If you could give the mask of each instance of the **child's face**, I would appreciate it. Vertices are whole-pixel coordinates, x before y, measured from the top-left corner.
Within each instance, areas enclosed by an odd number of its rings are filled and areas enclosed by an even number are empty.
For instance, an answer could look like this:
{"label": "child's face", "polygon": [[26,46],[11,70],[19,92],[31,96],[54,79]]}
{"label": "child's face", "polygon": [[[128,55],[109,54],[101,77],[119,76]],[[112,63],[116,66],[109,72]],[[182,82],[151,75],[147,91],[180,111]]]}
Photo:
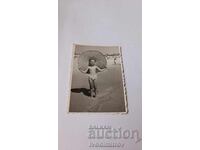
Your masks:
{"label": "child's face", "polygon": [[95,65],[96,61],[94,60],[90,60],[90,65],[93,66]]}

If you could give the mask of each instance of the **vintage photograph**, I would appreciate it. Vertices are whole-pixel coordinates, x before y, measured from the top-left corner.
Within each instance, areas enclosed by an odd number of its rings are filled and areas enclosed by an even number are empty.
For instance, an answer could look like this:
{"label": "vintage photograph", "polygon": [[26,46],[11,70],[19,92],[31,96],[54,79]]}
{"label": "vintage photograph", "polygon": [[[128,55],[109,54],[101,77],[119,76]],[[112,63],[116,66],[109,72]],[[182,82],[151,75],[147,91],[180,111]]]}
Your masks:
{"label": "vintage photograph", "polygon": [[73,50],[72,63],[71,74],[70,87],[71,85],[69,100],[69,105],[68,112],[108,112],[123,113],[127,113],[127,99],[125,79],[121,49],[119,46],[99,46],[77,45],[75,43]]}

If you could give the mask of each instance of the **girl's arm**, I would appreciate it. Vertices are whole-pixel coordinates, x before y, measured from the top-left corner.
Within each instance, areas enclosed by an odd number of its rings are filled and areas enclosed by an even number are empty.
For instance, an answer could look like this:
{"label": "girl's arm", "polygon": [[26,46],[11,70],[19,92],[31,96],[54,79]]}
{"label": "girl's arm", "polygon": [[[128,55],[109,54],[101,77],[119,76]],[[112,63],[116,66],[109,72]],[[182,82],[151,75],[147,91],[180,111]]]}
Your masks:
{"label": "girl's arm", "polygon": [[81,70],[82,73],[87,73],[89,68],[88,67],[85,71]]}
{"label": "girl's arm", "polygon": [[100,72],[104,71],[106,68],[104,69],[100,69],[97,65],[97,70]]}

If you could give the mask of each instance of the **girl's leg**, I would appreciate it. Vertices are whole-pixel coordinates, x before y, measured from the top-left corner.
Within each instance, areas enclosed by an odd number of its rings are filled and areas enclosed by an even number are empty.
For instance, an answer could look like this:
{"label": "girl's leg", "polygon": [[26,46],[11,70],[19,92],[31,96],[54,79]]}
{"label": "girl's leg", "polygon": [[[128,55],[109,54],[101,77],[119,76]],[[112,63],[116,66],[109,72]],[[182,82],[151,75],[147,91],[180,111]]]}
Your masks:
{"label": "girl's leg", "polygon": [[92,80],[90,78],[88,79],[90,90],[90,96],[92,96]]}
{"label": "girl's leg", "polygon": [[97,93],[97,89],[96,80],[93,80],[94,89],[95,97]]}
{"label": "girl's leg", "polygon": [[93,78],[91,84],[92,82],[92,97],[95,97],[95,84]]}

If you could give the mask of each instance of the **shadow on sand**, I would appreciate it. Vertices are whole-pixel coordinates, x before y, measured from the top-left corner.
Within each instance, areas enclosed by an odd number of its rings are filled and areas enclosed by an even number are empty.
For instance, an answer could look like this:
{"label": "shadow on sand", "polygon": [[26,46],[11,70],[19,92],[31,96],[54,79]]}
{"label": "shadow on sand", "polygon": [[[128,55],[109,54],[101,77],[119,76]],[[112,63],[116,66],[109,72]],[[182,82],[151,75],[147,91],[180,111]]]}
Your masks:
{"label": "shadow on sand", "polygon": [[75,88],[70,90],[72,91],[70,92],[77,93],[83,93],[84,95],[89,97],[90,95],[91,97],[90,90],[89,89],[83,88]]}

